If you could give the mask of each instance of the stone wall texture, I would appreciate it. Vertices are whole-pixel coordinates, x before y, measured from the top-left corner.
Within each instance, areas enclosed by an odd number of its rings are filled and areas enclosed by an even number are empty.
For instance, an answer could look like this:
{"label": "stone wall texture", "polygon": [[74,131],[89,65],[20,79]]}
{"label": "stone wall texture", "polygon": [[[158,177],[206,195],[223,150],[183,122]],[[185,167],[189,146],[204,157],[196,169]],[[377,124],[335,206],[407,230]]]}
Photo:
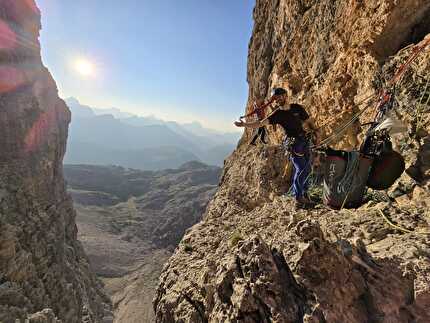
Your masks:
{"label": "stone wall texture", "polygon": [[[428,238],[430,218],[429,210],[430,128],[430,48],[427,48],[411,65],[397,87],[397,114],[409,126],[409,132],[395,140],[395,146],[405,157],[408,170],[389,191],[384,198],[372,198],[358,209],[335,211],[320,205],[314,209],[295,211],[292,199],[283,195],[290,188],[284,174],[285,157],[280,145],[282,138],[282,130],[269,127],[271,146],[248,147],[251,131],[246,131],[236,150],[226,161],[220,189],[209,206],[203,221],[195,226],[187,233],[162,273],[154,306],[157,322],[425,322],[430,319],[430,246]],[[378,1],[338,0],[257,0],[254,12],[254,32],[249,46],[248,67],[249,99],[247,111],[255,100],[267,98],[273,86],[287,87],[292,102],[302,103],[315,119],[326,138],[367,105],[361,103],[365,98],[377,94],[382,86],[387,84],[401,64],[413,53],[416,44],[424,44],[430,36],[430,2],[426,0],[384,0]],[[347,130],[333,145],[345,149],[356,148],[364,133],[359,124]],[[360,118],[361,124],[372,120],[373,109]],[[400,230],[388,224],[384,216],[394,223],[407,230]]]}
{"label": "stone wall texture", "polygon": [[11,323],[29,318],[31,322],[54,322],[58,319],[64,322],[101,322],[109,311],[109,305],[95,277],[90,270],[88,261],[77,238],[75,215],[70,197],[66,193],[62,170],[62,161],[65,152],[70,113],[64,102],[59,98],[54,80],[41,61],[39,40],[40,13],[33,0],[0,0],[0,322]]}

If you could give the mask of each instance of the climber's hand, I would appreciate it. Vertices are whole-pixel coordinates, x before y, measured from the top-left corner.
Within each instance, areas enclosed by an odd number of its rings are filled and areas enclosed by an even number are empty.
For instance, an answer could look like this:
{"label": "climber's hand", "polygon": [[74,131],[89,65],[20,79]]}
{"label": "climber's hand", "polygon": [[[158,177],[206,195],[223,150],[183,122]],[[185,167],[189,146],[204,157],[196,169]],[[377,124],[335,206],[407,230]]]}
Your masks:
{"label": "climber's hand", "polygon": [[241,120],[242,121],[238,121],[234,122],[234,125],[237,127],[244,127],[245,125],[245,123]]}

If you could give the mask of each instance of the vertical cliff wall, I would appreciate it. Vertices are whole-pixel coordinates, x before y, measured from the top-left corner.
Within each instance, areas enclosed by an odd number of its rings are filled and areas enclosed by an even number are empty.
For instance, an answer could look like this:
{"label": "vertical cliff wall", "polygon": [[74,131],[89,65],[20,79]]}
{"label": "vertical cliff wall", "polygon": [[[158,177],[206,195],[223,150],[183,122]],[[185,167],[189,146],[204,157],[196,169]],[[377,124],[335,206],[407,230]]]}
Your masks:
{"label": "vertical cliff wall", "polygon": [[58,97],[56,85],[47,69],[42,65],[39,46],[40,13],[33,0],[1,0],[0,5],[0,322],[7,323],[30,317],[32,322],[50,322],[55,316],[65,322],[100,322],[104,315],[103,298],[94,275],[90,271],[87,259],[77,238],[75,215],[70,198],[66,193],[62,172],[62,162],[65,151],[70,113],[64,102]]}
{"label": "vertical cliff wall", "polygon": [[[430,316],[430,246],[428,238],[429,229],[430,129],[430,48],[426,49],[410,67],[397,88],[398,115],[409,125],[409,132],[396,142],[396,146],[407,159],[408,175],[404,174],[389,192],[390,199],[371,197],[365,205],[356,210],[334,211],[321,206],[309,211],[295,211],[292,199],[282,194],[289,189],[284,173],[285,158],[280,147],[282,132],[269,127],[271,146],[253,148],[246,145],[251,133],[247,131],[237,149],[226,162],[220,188],[207,210],[204,220],[189,231],[163,271],[154,305],[158,322],[192,321],[197,322],[426,322]],[[363,107],[361,100],[377,93],[406,59],[413,53],[415,44],[423,44],[430,36],[430,2],[426,0],[339,1],[325,0],[257,0],[254,12],[255,24],[248,57],[249,107],[254,100],[267,97],[272,86],[287,86],[292,101],[304,104],[320,125],[325,136],[329,136]],[[336,146],[346,148],[356,147],[362,135],[358,124],[337,139]],[[367,113],[359,120],[364,123],[372,119],[372,113]],[[388,224],[384,217],[405,229],[399,230]]]}
{"label": "vertical cliff wall", "polygon": [[[384,75],[382,67],[391,61],[393,56],[401,49],[422,40],[430,31],[430,2],[410,0],[365,2],[357,0],[341,1],[316,1],[279,0],[275,1],[257,1],[254,13],[255,24],[248,59],[248,81],[250,85],[249,99],[251,102],[259,98],[266,98],[273,86],[284,86],[290,89],[291,100],[304,104],[320,125],[326,125],[323,129],[326,135],[336,130],[342,122],[349,119],[353,113],[364,106],[356,105],[363,99],[374,93],[390,75]],[[340,145],[347,147],[351,144],[348,139],[358,132],[356,128],[340,139]],[[362,119],[363,123],[370,117]],[[393,73],[393,68],[387,74]]]}

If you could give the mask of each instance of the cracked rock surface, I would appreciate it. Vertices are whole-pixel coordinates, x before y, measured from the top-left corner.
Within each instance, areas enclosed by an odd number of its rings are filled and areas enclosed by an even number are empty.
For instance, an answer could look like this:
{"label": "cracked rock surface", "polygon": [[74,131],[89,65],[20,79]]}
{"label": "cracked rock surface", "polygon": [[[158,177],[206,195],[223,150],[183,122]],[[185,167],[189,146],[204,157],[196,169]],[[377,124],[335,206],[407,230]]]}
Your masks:
{"label": "cracked rock surface", "polygon": [[18,320],[42,323],[53,322],[109,322],[110,312],[109,300],[104,296],[100,283],[90,269],[87,258],[77,238],[77,230],[72,202],[66,191],[62,173],[62,161],[65,151],[70,113],[65,104],[58,96],[55,82],[46,68],[42,65],[39,45],[40,13],[33,0],[2,0],[0,4],[0,21],[2,33],[0,40],[0,246],[0,323],[14,323]]}

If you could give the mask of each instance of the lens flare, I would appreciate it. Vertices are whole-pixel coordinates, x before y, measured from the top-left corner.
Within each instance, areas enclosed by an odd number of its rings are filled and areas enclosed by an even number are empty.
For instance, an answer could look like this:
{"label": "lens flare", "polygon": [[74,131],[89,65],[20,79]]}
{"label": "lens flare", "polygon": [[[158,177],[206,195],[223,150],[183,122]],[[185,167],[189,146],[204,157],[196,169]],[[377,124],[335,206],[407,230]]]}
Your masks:
{"label": "lens flare", "polygon": [[81,75],[86,77],[93,76],[94,76],[95,72],[95,68],[93,62],[92,64],[89,60],[82,58],[80,58],[75,61],[74,66],[75,70]]}
{"label": "lens flare", "polygon": [[49,134],[51,130],[55,128],[55,127],[58,122],[56,121],[57,115],[56,110],[51,109],[42,113],[29,130],[25,138],[24,145],[25,143],[25,153],[32,153],[38,150],[49,138]]}

